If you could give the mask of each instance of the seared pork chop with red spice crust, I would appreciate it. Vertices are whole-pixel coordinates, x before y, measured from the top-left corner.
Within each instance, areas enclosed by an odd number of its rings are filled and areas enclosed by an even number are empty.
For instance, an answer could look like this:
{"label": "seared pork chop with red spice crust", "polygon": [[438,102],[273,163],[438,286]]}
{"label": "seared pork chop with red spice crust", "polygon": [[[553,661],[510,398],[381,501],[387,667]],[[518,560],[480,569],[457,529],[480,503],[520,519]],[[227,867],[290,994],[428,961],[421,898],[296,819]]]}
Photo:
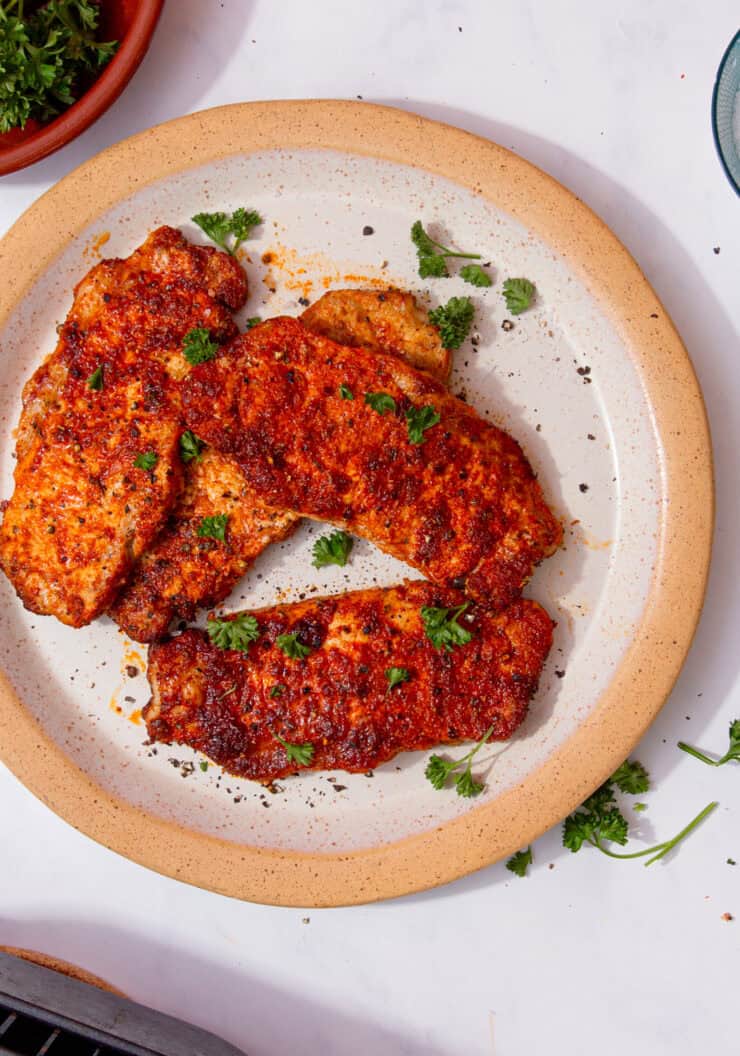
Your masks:
{"label": "seared pork chop with red spice crust", "polygon": [[103,260],[80,282],[54,351],[26,384],[17,438],[15,488],[0,526],[0,564],[27,608],[79,627],[106,610],[139,556],[159,533],[181,489],[179,382],[190,367],[181,353],[184,335],[193,328],[206,328],[216,341],[225,341],[237,334],[231,313],[243,305],[248,290],[241,266],[224,252],[190,244],[177,230],[163,226],[126,260]]}
{"label": "seared pork chop with red spice crust", "polygon": [[340,345],[310,332],[297,320],[284,317],[270,320],[233,342],[226,357],[197,366],[182,385],[183,415],[190,428],[239,464],[249,483],[267,504],[329,522],[363,537],[416,568],[438,585],[460,589],[483,605],[502,608],[519,595],[537,563],[557,550],[563,529],[547,505],[533,471],[517,442],[449,393],[430,376],[389,355]]}
{"label": "seared pork chop with red spice crust", "polygon": [[[426,607],[454,609],[465,602],[460,594],[420,580],[389,589],[372,589],[253,611],[257,636],[245,652],[216,646],[206,632],[193,629],[150,647],[148,673],[153,696],[143,713],[152,740],[189,745],[237,776],[266,782],[297,770],[284,745],[311,745],[308,768],[364,772],[391,759],[398,752],[480,738],[492,726],[491,740],[508,739],[524,719],[552,641],[552,620],[536,602],[522,599],[498,614],[470,604],[457,619],[470,638],[450,651],[436,647],[426,632],[422,611]],[[277,642],[282,635],[292,635],[307,654],[301,659],[290,658]],[[391,688],[387,672],[392,667],[404,669],[408,679]]]}

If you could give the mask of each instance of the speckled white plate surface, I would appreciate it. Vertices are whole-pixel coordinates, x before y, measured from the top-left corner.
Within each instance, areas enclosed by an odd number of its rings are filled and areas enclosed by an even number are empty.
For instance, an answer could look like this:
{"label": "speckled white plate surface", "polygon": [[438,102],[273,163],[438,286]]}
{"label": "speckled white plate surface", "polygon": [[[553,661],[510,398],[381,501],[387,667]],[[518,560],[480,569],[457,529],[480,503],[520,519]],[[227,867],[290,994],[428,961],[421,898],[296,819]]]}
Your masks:
{"label": "speckled white plate surface", "polygon": [[[526,593],[541,602],[557,622],[555,642],[527,721],[510,743],[485,750],[478,764],[487,788],[475,801],[434,790],[423,777],[427,753],[408,753],[367,775],[312,773],[280,782],[274,791],[228,777],[187,749],[149,746],[139,712],[148,699],[144,650],[126,640],[108,618],[78,631],[24,611],[6,580],[0,581],[0,630],[3,667],[18,697],[62,753],[114,798],[185,830],[282,853],[349,855],[433,831],[521,786],[563,747],[594,711],[632,643],[651,596],[665,497],[660,475],[665,453],[650,394],[612,312],[594,296],[568,258],[487,196],[438,174],[379,157],[309,148],[241,151],[175,172],[120,197],[66,244],[14,305],[0,332],[1,357],[2,496],[12,488],[12,432],[19,416],[21,385],[55,342],[55,328],[69,309],[74,285],[101,256],[126,256],[159,224],[172,224],[197,241],[206,241],[188,218],[202,210],[257,208],[267,221],[244,247],[251,294],[241,317],[300,313],[299,297],[314,302],[327,288],[390,283],[413,291],[430,307],[459,294],[472,295],[477,310],[473,334],[455,354],[450,389],[519,440],[542,482],[546,496],[566,526],[564,548],[537,570]],[[306,521],[291,539],[265,553],[224,604],[230,610],[401,580],[417,574],[360,540],[346,569],[313,569],[310,545],[323,528]],[[408,229],[420,217],[444,243],[483,254],[495,283],[480,291],[456,278],[420,280]],[[537,304],[505,330],[504,278],[525,275],[537,285]]]}

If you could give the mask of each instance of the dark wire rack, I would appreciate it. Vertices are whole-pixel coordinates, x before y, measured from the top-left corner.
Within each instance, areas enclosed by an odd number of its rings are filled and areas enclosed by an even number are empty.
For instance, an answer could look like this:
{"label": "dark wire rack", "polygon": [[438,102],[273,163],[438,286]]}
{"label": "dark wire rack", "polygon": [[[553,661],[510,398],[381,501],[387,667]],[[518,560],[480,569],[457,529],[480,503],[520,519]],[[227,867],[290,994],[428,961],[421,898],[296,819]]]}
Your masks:
{"label": "dark wire rack", "polygon": [[5,999],[0,1004],[0,1056],[119,1056],[135,1054],[139,1056],[149,1050],[123,1045],[108,1038],[94,1038],[92,1029],[87,1027],[83,1033],[70,1024],[37,1008],[21,1007],[22,1002],[13,1002],[14,1007]]}
{"label": "dark wire rack", "polygon": [[68,977],[0,950],[0,1056],[245,1056],[241,1051],[210,1033],[79,980]]}

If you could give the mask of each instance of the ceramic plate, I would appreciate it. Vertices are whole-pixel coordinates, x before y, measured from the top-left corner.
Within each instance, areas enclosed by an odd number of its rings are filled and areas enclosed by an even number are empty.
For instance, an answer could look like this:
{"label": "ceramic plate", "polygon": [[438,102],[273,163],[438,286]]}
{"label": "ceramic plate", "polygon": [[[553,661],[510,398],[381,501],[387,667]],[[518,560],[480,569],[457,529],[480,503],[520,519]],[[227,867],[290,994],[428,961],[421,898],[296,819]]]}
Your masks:
{"label": "ceramic plate", "polygon": [[[252,290],[243,317],[295,314],[330,287],[395,284],[414,291],[429,306],[465,292],[476,301],[475,333],[456,354],[450,388],[520,440],[566,528],[563,550],[539,568],[527,590],[558,620],[555,642],[527,721],[510,743],[486,749],[480,762],[487,789],[474,801],[432,789],[423,774],[427,753],[408,753],[367,775],[312,773],[281,782],[276,792],[230,778],[185,748],[149,747],[139,713],[147,700],[144,653],[105,619],[79,631],[25,612],[3,579],[0,613],[5,684],[0,695],[0,753],[11,769],[60,815],[96,839],[154,869],[238,897],[283,904],[340,904],[393,896],[445,882],[509,853],[557,822],[625,758],[666,698],[683,661],[699,614],[708,565],[712,524],[711,454],[702,400],[688,357],[665,312],[638,268],[607,228],[565,189],[522,160],[488,141],[399,111],[352,102],[244,104],[193,115],[133,137],[84,164],[30,208],[0,245],[2,381],[0,387],[3,495],[11,488],[12,440],[23,381],[54,344],[55,328],[69,309],[72,287],[101,256],[127,256],[157,224],[171,224],[202,241],[189,217],[199,211],[254,207],[267,219],[244,259]],[[312,569],[310,545],[323,528],[307,521],[290,540],[264,554],[226,603],[232,609],[400,581],[410,570],[360,541],[346,569]],[[416,218],[435,226],[441,240],[482,253],[496,284],[481,292],[456,279],[419,280],[408,230]],[[538,286],[537,304],[509,328],[500,286],[507,276],[528,276]]]}

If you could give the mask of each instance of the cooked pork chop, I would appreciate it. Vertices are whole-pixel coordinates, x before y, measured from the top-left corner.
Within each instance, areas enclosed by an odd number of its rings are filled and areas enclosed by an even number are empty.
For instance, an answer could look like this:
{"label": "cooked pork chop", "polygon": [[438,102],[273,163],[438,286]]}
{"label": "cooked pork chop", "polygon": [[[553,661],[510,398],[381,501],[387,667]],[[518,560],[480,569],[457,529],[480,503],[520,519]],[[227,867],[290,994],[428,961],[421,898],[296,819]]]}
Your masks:
{"label": "cooked pork chop", "polygon": [[[298,515],[271,509],[260,501],[235,462],[208,447],[199,461],[192,460],[186,468],[185,486],[163,531],[141,557],[125,587],[109,611],[111,616],[131,639],[142,642],[155,641],[166,633],[173,619],[192,620],[200,607],[215,605],[224,599],[260,553],[270,545],[287,537],[298,522]],[[205,517],[228,516],[227,529],[223,540],[200,536],[199,531]]]}
{"label": "cooked pork chop", "polygon": [[446,382],[450,373],[451,354],[442,344],[438,330],[429,323],[426,311],[418,306],[412,294],[395,289],[381,291],[348,289],[328,292],[302,313],[301,320],[307,328],[342,345],[354,347],[363,347],[372,351],[398,355],[413,367],[428,372],[440,382]]}
{"label": "cooked pork chop", "polygon": [[17,438],[15,486],[0,527],[0,563],[27,608],[75,626],[83,625],[105,610],[135,562],[162,528],[182,485],[178,380],[190,369],[181,352],[183,337],[193,327],[207,328],[216,340],[225,341],[237,332],[230,312],[245,303],[246,276],[237,262],[221,251],[189,244],[177,230],[163,226],[126,260],[105,260],[94,268],[77,286],[73,305],[60,331],[57,347],[26,384]]}
{"label": "cooked pork chop", "polygon": [[227,357],[197,366],[182,385],[183,416],[191,429],[239,463],[250,484],[267,503],[333,523],[366,538],[413,566],[438,585],[460,589],[485,606],[502,607],[518,596],[536,564],[558,547],[563,528],[547,506],[531,468],[516,441],[486,421],[431,378],[393,356],[342,346],[310,332],[296,319],[278,318],[265,323],[233,342]]}
{"label": "cooked pork chop", "polygon": [[[541,606],[523,599],[496,615],[471,605],[459,618],[460,626],[472,634],[470,641],[448,651],[434,647],[423,627],[422,606],[454,608],[463,601],[459,594],[419,580],[396,588],[359,591],[254,611],[259,635],[246,652],[218,648],[204,631],[192,630],[150,647],[148,673],[153,695],[143,714],[152,740],[188,744],[237,776],[268,781],[297,770],[280,741],[314,747],[309,768],[364,772],[392,758],[396,753],[464,740],[479,740],[492,725],[492,740],[508,739],[524,719],[552,640],[552,622]],[[303,659],[290,659],[275,642],[279,635],[293,634],[311,652]],[[409,679],[391,688],[386,672],[392,667],[405,668]]]}
{"label": "cooked pork chop", "polygon": [[[130,638],[147,643],[163,636],[174,619],[191,620],[199,607],[212,607],[224,599],[255,560],[269,545],[285,539],[298,523],[299,515],[267,506],[231,459],[209,447],[200,462],[191,461],[185,468],[185,487],[159,537],[147,548],[109,613]],[[346,344],[391,352],[436,376],[446,372],[450,354],[443,348],[437,331],[426,322],[426,313],[417,306],[412,295],[393,291],[340,290],[327,293],[302,315],[305,326],[322,334],[328,327],[341,334]],[[221,514],[229,517],[225,539],[217,542],[197,536],[203,518]]]}

